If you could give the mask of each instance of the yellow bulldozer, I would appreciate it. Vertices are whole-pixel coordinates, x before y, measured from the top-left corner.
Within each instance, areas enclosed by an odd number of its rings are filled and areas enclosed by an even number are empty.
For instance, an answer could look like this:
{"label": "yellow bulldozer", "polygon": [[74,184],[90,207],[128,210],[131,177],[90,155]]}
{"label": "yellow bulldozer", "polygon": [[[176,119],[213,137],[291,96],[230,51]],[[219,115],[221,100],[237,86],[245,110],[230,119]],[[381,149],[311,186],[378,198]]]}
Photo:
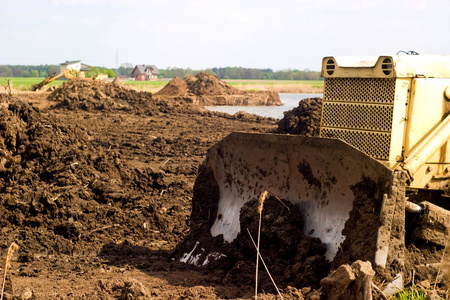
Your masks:
{"label": "yellow bulldozer", "polygon": [[320,136],[312,137],[284,134],[261,134],[234,132],[210,148],[200,169],[194,188],[191,222],[192,226],[188,251],[180,254],[180,261],[205,266],[226,256],[218,246],[214,250],[195,232],[206,228],[210,239],[221,236],[224,244],[231,244],[242,231],[239,212],[243,206],[266,191],[299,207],[304,219],[303,234],[320,239],[327,249],[325,255],[332,267],[360,259],[370,261],[375,268],[385,268],[394,265],[401,269],[405,262],[406,215],[414,215],[415,224],[411,234],[411,240],[421,240],[444,247],[449,237],[450,223],[449,207],[450,172],[450,56],[416,55],[393,55],[374,57],[325,57],[322,62],[322,75],[324,79],[324,91],[321,112]]}
{"label": "yellow bulldozer", "polygon": [[64,77],[68,79],[81,78],[85,77],[84,76],[82,72],[75,70],[65,69],[59,73],[55,73],[48,76],[41,82],[39,84],[35,84],[31,86],[31,91],[35,91],[39,90],[44,86],[57,79]]}

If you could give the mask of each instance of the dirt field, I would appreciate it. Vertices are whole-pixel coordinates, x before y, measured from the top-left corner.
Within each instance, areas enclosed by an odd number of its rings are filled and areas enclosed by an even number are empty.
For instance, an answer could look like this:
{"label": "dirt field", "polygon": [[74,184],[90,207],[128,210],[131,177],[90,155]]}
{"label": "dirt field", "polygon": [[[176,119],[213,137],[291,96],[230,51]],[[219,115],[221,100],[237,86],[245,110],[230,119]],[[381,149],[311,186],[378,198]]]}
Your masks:
{"label": "dirt field", "polygon": [[60,96],[60,91],[49,97],[49,93],[19,93],[9,99],[3,98],[2,103],[10,102],[7,110],[3,104],[1,120],[3,153],[1,163],[2,234],[0,242],[3,258],[8,247],[14,240],[19,246],[19,251],[14,255],[11,270],[11,280],[7,282],[6,292],[25,297],[31,290],[35,299],[146,299],[198,299],[250,297],[253,288],[222,286],[205,273],[191,270],[186,266],[175,266],[168,258],[171,251],[189,230],[190,201],[197,169],[209,147],[232,131],[260,132],[275,129],[276,121],[262,118],[242,115],[238,117],[212,113],[180,103],[153,103],[149,96],[129,91],[130,99],[149,103],[134,106],[133,111],[119,105],[118,101],[110,101],[111,105],[95,106],[100,102],[107,102],[116,96],[108,95],[86,95],[75,101],[68,90],[64,99],[48,100]]}
{"label": "dirt field", "polygon": [[[286,131],[291,125],[285,122],[278,127],[277,121],[244,113],[232,115],[210,112],[188,103],[163,98],[117,86],[80,82],[67,85],[53,92],[20,92],[8,97],[3,94],[0,99],[0,224],[1,230],[0,243],[1,257],[5,257],[9,246],[14,242],[20,247],[12,258],[11,268],[7,275],[5,299],[251,299],[254,294],[253,278],[245,277],[252,272],[252,263],[240,263],[228,275],[220,268],[203,270],[172,260],[174,248],[189,234],[192,195],[195,178],[208,148],[233,131],[260,132]],[[319,277],[325,276],[329,267],[318,268],[321,272],[302,277],[295,277],[301,266],[296,270],[290,269],[294,285],[280,285],[285,299],[314,299]],[[439,262],[442,257],[442,250],[426,246],[423,251],[412,246],[409,251],[415,254],[416,264]],[[434,283],[436,276],[425,269],[419,280]],[[279,299],[271,289],[259,294],[259,299]],[[298,229],[294,223],[283,239],[287,244]],[[305,134],[313,134],[314,127],[292,129]],[[323,252],[322,245],[317,244],[318,252]],[[320,257],[314,263],[325,264]],[[275,244],[271,251],[277,252]]]}

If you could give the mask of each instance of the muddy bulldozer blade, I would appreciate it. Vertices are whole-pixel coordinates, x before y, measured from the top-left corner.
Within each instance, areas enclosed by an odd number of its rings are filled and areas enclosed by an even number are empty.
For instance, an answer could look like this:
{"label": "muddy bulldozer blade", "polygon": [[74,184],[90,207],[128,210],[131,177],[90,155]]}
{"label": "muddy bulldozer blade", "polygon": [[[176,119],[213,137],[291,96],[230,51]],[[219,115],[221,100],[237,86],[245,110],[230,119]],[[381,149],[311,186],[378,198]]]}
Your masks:
{"label": "muddy bulldozer blade", "polygon": [[[304,234],[319,238],[327,247],[326,257],[330,262],[335,259],[345,243],[349,249],[340,254],[340,260],[351,259],[378,260],[378,265],[384,266],[392,243],[391,230],[393,226],[392,221],[396,203],[400,201],[400,206],[404,206],[404,183],[397,184],[393,172],[380,163],[341,140],[289,135],[233,133],[211,148],[197,178],[194,190],[192,221],[210,226],[210,233],[212,237],[223,235],[224,242],[231,243],[244,229],[240,228],[240,210],[246,202],[257,198],[262,192],[267,191],[298,206],[304,218]],[[399,218],[404,221],[404,207]],[[371,211],[364,216],[362,210],[367,205],[365,211]],[[212,207],[212,211],[205,212],[205,207]],[[403,244],[403,237],[399,237],[398,244]],[[357,257],[359,253],[364,253],[363,257]],[[206,204],[206,200],[214,203]]]}

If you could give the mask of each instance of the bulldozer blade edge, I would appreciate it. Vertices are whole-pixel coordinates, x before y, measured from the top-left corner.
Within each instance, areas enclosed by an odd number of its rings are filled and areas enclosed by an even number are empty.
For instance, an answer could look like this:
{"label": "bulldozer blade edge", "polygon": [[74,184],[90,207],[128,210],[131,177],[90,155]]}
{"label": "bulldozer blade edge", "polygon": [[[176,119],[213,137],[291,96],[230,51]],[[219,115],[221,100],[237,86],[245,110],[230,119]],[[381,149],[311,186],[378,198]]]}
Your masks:
{"label": "bulldozer blade edge", "polygon": [[343,141],[335,139],[271,134],[232,133],[210,149],[204,165],[213,171],[214,179],[218,185],[220,198],[218,202],[215,220],[210,230],[212,236],[223,235],[224,242],[232,242],[241,231],[239,217],[240,209],[248,201],[256,198],[266,189],[280,198],[287,200],[300,207],[305,219],[304,230],[305,234],[319,238],[327,247],[326,258],[332,261],[345,237],[342,232],[352,210],[355,197],[353,187],[364,179],[374,181],[381,203],[383,194],[392,184],[392,171],[387,168],[376,160],[371,158]]}

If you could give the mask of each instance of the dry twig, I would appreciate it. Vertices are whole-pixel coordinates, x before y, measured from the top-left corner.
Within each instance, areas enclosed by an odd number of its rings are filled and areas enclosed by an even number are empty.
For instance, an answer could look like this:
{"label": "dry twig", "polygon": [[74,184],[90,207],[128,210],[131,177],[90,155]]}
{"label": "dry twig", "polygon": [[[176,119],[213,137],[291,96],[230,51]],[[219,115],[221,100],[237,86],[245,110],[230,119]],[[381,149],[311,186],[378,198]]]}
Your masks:
{"label": "dry twig", "polygon": [[5,286],[7,274],[9,269],[11,266],[11,262],[13,254],[18,250],[19,246],[15,243],[13,242],[8,249],[7,254],[5,261],[4,275],[2,287],[1,296],[0,300],[3,300]]}
{"label": "dry twig", "polygon": [[377,293],[379,293],[379,294],[382,299],[386,300],[388,299],[387,297],[381,289],[372,282],[372,284],[371,282],[372,286]]}
{"label": "dry twig", "polygon": [[[259,257],[265,268],[267,273],[278,293],[282,300],[283,300],[282,294],[280,292],[274,280],[269,271],[267,266],[264,261],[263,258],[259,252]],[[252,237],[250,232],[248,228],[247,227],[247,231],[254,246],[257,250],[257,246],[254,241],[253,237]]]}
{"label": "dry twig", "polygon": [[268,191],[270,194],[271,195],[277,199],[281,205],[283,205],[289,212],[290,210],[290,208],[284,203],[283,203],[281,199],[270,191]]}
{"label": "dry twig", "polygon": [[255,299],[257,299],[257,297],[258,291],[257,293],[258,285],[258,278],[259,260],[260,254],[259,250],[260,242],[260,237],[261,225],[262,215],[263,205],[267,197],[269,192],[267,191],[263,191],[265,192],[261,193],[258,199],[258,203],[259,203],[258,207],[259,219],[258,231],[257,248],[256,270],[255,279]]}

